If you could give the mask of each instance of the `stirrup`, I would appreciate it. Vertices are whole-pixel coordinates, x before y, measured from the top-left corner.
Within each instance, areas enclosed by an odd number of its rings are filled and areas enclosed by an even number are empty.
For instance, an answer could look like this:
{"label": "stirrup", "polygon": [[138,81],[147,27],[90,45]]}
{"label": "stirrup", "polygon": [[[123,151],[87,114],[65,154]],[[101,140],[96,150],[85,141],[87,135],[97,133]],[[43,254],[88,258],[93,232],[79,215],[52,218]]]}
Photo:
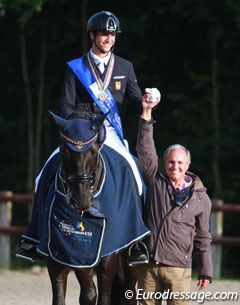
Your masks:
{"label": "stirrup", "polygon": [[128,258],[128,265],[130,266],[134,266],[138,265],[147,264],[149,263],[149,255],[147,247],[143,241],[138,241],[134,243],[129,247]]}
{"label": "stirrup", "polygon": [[37,243],[26,241],[28,240],[21,240],[18,247],[16,251],[16,256],[30,261],[33,262],[37,261],[36,260],[37,248]]}

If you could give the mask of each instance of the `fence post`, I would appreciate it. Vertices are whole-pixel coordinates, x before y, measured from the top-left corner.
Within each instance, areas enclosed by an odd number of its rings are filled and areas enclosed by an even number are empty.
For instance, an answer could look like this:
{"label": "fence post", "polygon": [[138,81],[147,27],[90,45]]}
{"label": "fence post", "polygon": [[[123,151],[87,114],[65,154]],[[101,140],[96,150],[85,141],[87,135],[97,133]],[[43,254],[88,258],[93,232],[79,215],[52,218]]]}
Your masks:
{"label": "fence post", "polygon": [[[10,240],[10,234],[6,233],[1,233],[0,236],[0,267],[3,268],[9,268],[10,266],[10,247],[11,249]],[[12,215],[12,202],[8,201],[4,202],[3,200],[1,203],[0,201],[0,227],[7,227],[11,225]],[[9,191],[4,191],[6,192],[0,192],[3,195],[11,196],[13,192]]]}
{"label": "fence post", "polygon": [[[211,233],[213,238],[220,237],[222,237],[223,233],[223,212],[221,211],[213,211],[211,214],[210,223]],[[222,245],[220,244],[213,244],[212,246],[213,254],[212,252],[213,257],[214,277],[216,278],[220,278],[221,276],[221,270],[222,250]],[[219,199],[215,199],[214,201],[213,199],[213,204],[220,206],[224,205],[223,204],[223,201]]]}

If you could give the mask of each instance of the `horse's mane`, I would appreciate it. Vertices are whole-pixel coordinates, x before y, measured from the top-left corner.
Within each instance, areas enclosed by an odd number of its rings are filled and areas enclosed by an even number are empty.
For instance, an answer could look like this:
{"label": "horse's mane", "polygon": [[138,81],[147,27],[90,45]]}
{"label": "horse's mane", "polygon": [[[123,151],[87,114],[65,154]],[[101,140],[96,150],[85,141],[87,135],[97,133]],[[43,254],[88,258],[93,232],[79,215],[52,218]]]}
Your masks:
{"label": "horse's mane", "polygon": [[79,118],[88,119],[90,120],[94,118],[93,112],[92,111],[90,107],[90,104],[78,104],[73,110],[70,116],[69,115],[69,119]]}
{"label": "horse's mane", "polygon": [[[73,110],[71,114],[68,117],[69,120],[77,119],[77,118],[89,120],[95,122],[93,126],[91,127],[96,127],[92,129],[98,128],[97,129],[99,134],[98,139],[98,143],[102,144],[104,141],[106,137],[106,130],[103,124],[103,120],[100,120],[98,122],[98,119],[95,114],[91,111],[90,106],[90,104],[83,104],[85,105],[78,104]],[[101,119],[102,116],[104,120],[105,116],[106,117],[106,114],[98,117]],[[102,125],[101,127],[99,124],[100,122]]]}

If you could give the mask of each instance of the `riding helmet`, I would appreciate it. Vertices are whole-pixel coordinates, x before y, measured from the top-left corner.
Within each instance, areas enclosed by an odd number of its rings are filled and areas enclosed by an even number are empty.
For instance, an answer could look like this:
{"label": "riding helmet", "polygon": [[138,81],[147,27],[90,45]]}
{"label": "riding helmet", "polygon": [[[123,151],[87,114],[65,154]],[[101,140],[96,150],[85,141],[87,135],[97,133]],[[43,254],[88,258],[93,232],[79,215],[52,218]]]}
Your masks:
{"label": "riding helmet", "polygon": [[102,11],[95,14],[90,17],[87,23],[87,29],[88,33],[91,31],[96,33],[96,32],[100,31],[104,31],[114,33],[121,33],[120,27],[120,23],[118,19],[113,13],[106,11]]}

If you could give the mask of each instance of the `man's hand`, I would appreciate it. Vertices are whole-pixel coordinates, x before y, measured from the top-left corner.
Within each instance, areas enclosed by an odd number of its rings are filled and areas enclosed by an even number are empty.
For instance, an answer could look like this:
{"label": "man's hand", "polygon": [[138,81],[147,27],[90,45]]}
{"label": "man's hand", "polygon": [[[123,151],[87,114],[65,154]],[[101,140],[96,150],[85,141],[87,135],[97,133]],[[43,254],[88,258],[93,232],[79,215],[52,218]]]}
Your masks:
{"label": "man's hand", "polygon": [[209,285],[211,281],[207,279],[199,279],[197,285],[199,289],[200,290],[205,288]]}
{"label": "man's hand", "polygon": [[152,109],[157,106],[157,105],[160,101],[161,97],[161,95],[155,98],[157,99],[153,102],[151,101],[152,97],[151,93],[145,93],[143,97],[142,98],[142,105],[143,111],[141,115],[141,116],[143,119],[148,121],[151,120],[152,116]]}

